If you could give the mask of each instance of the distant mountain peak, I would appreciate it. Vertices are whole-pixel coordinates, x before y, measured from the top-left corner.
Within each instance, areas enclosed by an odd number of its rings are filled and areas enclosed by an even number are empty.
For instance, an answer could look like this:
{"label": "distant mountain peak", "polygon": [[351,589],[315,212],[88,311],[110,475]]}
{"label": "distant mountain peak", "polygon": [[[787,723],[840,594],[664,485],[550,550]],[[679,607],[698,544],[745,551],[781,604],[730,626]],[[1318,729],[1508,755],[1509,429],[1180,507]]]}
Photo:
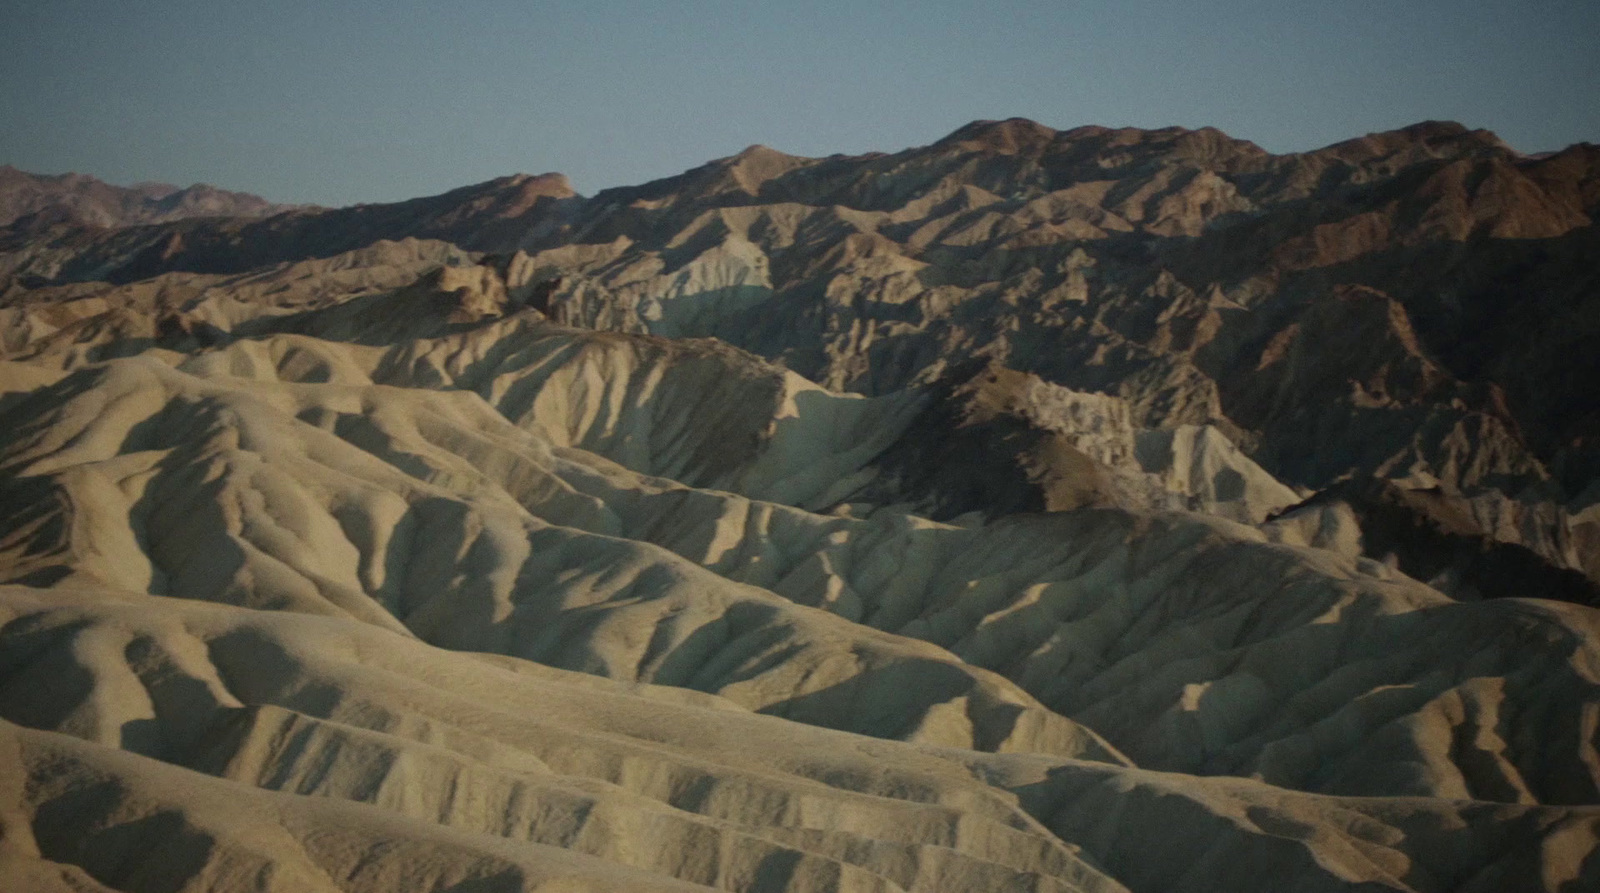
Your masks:
{"label": "distant mountain peak", "polygon": [[783,157],[794,157],[766,145],[758,143],[753,143],[731,157],[739,160],[776,156]]}
{"label": "distant mountain peak", "polygon": [[1057,137],[1057,131],[1030,119],[1018,116],[1001,120],[976,120],[958,129],[940,141],[937,145],[959,145],[1006,154],[1019,154],[1041,150]]}
{"label": "distant mountain peak", "polygon": [[1493,153],[1520,154],[1492,131],[1484,129],[1470,129],[1459,122],[1443,120],[1428,120],[1415,123],[1396,130],[1372,133],[1356,138],[1339,142],[1318,151],[1327,152],[1350,161],[1400,154],[1410,157],[1465,157]]}
{"label": "distant mountain peak", "polygon": [[89,175],[73,172],[51,175],[24,172],[8,164],[0,167],[0,227],[27,218],[53,224],[73,224],[108,227],[167,222],[196,216],[264,217],[290,208],[252,194],[228,191],[203,182],[181,188],[171,184],[145,182],[126,187],[109,184]]}
{"label": "distant mountain peak", "polygon": [[1458,122],[1450,120],[1434,120],[1430,119],[1418,122],[1401,128],[1399,132],[1418,139],[1429,139],[1452,138],[1466,135],[1472,132],[1464,125]]}

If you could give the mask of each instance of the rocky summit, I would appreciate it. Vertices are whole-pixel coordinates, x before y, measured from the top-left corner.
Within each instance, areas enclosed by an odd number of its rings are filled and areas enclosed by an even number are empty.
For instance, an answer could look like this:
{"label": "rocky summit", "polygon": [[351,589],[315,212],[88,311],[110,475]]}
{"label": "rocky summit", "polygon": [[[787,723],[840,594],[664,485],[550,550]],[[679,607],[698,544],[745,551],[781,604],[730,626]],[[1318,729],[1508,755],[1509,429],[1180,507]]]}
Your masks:
{"label": "rocky summit", "polygon": [[121,186],[0,169],[0,889],[35,891],[1177,891],[1587,891],[1600,885],[1600,146],[1525,157],[1488,133],[1437,121],[1285,156],[1211,130],[1053,129],[1019,119],[975,122],[931,145],[891,154],[798,158],[758,145],[668,179],[582,197],[559,175],[515,175],[404,203],[295,208],[209,187]]}

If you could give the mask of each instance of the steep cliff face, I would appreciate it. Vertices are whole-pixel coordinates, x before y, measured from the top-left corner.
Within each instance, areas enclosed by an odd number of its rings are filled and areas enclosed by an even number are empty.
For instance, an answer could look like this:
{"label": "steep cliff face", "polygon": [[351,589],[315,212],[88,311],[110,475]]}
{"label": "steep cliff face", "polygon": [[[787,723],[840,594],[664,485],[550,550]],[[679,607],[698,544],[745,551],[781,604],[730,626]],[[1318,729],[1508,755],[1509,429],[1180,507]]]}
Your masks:
{"label": "steep cliff face", "polygon": [[1018,120],[974,123],[931,146],[888,155],[802,159],[757,146],[669,179],[583,199],[556,177],[513,177],[399,204],[120,226],[10,226],[0,307],[0,883],[44,890],[1037,890],[1581,890],[1600,885],[1600,478],[1592,385],[1600,155],[1590,147],[1523,159],[1490,135],[1436,122],[1284,157],[1212,131],[1055,130]]}

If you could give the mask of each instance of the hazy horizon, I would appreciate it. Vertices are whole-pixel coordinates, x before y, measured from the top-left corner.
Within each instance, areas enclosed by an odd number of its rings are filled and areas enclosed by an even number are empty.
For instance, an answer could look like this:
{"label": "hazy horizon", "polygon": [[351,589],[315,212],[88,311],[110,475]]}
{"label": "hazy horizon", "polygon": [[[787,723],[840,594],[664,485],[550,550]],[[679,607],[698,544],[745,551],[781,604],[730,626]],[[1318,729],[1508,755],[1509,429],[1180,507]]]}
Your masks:
{"label": "hazy horizon", "polygon": [[8,12],[0,42],[1,163],[42,174],[85,173],[116,184],[202,182],[279,201],[336,205],[405,199],[513,173],[562,172],[583,194],[671,175],[758,142],[799,156],[896,150],[934,141],[972,120],[1025,116],[1048,126],[1215,127],[1274,152],[1300,151],[1425,120],[1451,120],[1491,131],[1530,155],[1600,137],[1600,5],[1574,2],[1455,4],[1429,0],[1399,8],[1364,0],[1339,4],[945,2],[860,9],[833,2],[751,10],[727,3],[581,5],[480,0],[443,10],[423,3],[263,3],[239,10],[185,0],[139,5],[69,0]]}

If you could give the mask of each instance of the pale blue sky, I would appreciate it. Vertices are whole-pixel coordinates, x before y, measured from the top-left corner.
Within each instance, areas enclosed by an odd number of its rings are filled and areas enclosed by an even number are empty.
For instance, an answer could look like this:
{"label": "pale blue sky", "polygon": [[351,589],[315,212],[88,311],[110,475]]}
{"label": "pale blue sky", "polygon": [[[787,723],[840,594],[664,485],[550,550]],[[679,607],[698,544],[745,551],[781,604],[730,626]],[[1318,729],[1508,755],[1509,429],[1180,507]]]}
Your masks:
{"label": "pale blue sky", "polygon": [[1275,151],[1301,150],[1426,119],[1451,119],[1492,130],[1529,153],[1600,138],[1600,0],[1403,0],[1072,2],[938,0],[924,3],[536,2],[468,0],[452,3],[271,0],[0,0],[0,162],[47,174],[76,170],[114,181],[208,182],[278,200],[336,204],[403,199],[515,172],[562,171],[585,194],[675,173],[758,142],[804,156],[893,150],[930,142],[972,119],[1026,116],[1053,127],[1211,125]]}

